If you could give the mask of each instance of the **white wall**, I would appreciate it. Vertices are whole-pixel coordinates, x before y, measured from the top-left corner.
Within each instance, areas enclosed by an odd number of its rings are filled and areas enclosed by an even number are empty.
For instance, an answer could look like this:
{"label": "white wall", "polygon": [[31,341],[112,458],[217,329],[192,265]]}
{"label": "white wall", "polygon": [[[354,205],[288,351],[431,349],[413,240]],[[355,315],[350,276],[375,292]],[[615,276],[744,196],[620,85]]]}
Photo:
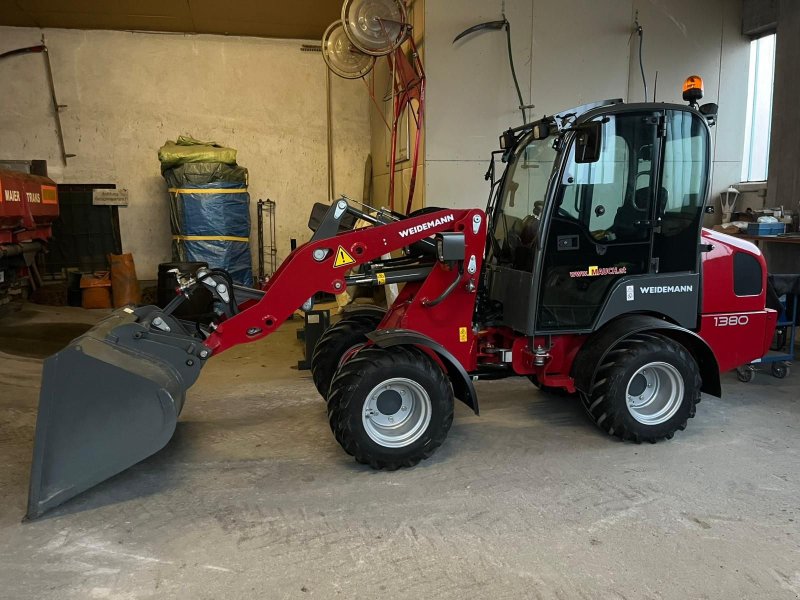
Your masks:
{"label": "white wall", "polygon": [[[748,40],[741,36],[741,0],[505,0],[506,15],[511,23],[515,63],[525,102],[535,103],[534,118],[599,99],[620,98],[634,102],[643,99],[636,38],[630,39],[636,10],[644,30],[644,61],[652,101],[653,79],[658,69],[658,100],[681,102],[682,82],[688,75],[697,74],[705,79],[705,101],[720,103],[719,124],[715,131],[714,194],[740,178],[747,88]],[[484,206],[488,189],[483,177],[490,152],[498,147],[497,139],[502,130],[522,123],[509,69],[504,31],[481,32],[454,45],[450,42],[459,32],[474,24],[501,18],[503,0],[459,0],[457,10],[446,0],[428,0],[425,7],[428,128],[426,132],[426,204],[459,207]]]}
{"label": "white wall", "polygon": [[[62,113],[66,151],[78,155],[61,168],[41,55],[16,57],[0,62],[0,159],[48,159],[51,177],[64,183],[113,183],[130,191],[130,207],[119,209],[123,249],[133,253],[140,279],[154,278],[158,263],[171,259],[168,201],[156,153],[165,140],[187,133],[201,139],[212,139],[238,149],[238,162],[249,169],[255,246],[255,203],[260,197],[276,200],[279,258],[287,255],[291,236],[305,242],[311,234],[306,225],[312,202],[327,200],[325,66],[319,53],[300,52],[301,42],[250,38],[45,29],[59,102],[69,106]],[[360,200],[363,186],[364,162],[369,150],[368,98],[363,87],[332,77],[336,191]],[[36,29],[0,27],[0,52],[39,43],[43,31]]]}

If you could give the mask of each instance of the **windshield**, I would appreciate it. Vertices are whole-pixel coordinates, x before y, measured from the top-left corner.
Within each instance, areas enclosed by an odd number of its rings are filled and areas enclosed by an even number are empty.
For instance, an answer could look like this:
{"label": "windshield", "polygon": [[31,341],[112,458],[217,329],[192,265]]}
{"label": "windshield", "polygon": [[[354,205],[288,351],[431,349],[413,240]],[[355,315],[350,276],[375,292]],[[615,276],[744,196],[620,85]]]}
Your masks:
{"label": "windshield", "polygon": [[532,267],[533,249],[538,238],[540,220],[542,215],[547,187],[556,156],[554,149],[556,134],[546,138],[530,141],[521,152],[517,153],[508,167],[501,198],[498,203],[497,219],[494,230],[496,243],[493,250],[498,262],[512,265],[516,268],[528,270]]}

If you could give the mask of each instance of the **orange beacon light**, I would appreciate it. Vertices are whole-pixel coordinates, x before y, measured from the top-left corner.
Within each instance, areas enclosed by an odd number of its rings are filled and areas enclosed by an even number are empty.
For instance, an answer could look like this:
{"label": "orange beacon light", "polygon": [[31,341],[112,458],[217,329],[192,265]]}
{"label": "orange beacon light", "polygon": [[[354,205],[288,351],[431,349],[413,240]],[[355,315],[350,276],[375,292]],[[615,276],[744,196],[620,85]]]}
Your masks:
{"label": "orange beacon light", "polygon": [[683,85],[683,92],[682,96],[685,101],[689,102],[691,106],[696,106],[697,102],[702,99],[704,90],[702,78],[693,74],[686,79]]}

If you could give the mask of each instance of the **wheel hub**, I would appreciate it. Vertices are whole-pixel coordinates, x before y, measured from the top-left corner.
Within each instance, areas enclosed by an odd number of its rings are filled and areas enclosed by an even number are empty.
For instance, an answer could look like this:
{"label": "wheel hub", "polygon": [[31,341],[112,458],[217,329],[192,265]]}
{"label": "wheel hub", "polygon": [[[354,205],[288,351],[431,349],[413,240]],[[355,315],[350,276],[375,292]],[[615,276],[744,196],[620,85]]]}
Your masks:
{"label": "wheel hub", "polygon": [[386,389],[378,395],[376,402],[377,410],[384,415],[393,415],[400,411],[403,404],[403,399],[400,393],[394,389]]}
{"label": "wheel hub", "polygon": [[417,440],[427,428],[431,418],[432,407],[429,395],[423,386],[417,382],[406,378],[392,378],[381,383],[371,390],[365,400],[362,421],[365,430],[369,437],[381,446],[395,448],[407,446]]}
{"label": "wheel hub", "polygon": [[677,411],[683,402],[684,390],[684,382],[682,376],[675,366],[664,362],[652,362],[643,366],[636,371],[629,381],[626,391],[626,398],[628,410],[635,420],[646,425],[658,425],[670,419]]}

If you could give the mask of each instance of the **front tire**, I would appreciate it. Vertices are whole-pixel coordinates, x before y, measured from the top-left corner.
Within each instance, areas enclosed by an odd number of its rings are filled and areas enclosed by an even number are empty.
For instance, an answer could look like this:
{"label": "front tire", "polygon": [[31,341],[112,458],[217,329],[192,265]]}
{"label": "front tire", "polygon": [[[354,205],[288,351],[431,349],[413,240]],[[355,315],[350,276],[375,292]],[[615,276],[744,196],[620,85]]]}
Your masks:
{"label": "front tire", "polygon": [[311,361],[311,373],[315,386],[322,397],[327,400],[330,383],[342,361],[346,359],[353,351],[368,342],[367,334],[375,330],[382,319],[381,314],[361,313],[344,317],[325,331],[315,346]]}
{"label": "front tire", "polygon": [[605,363],[599,367],[591,394],[581,396],[590,418],[609,435],[636,442],[647,441],[654,443],[662,438],[671,439],[676,431],[685,429],[688,419],[694,417],[696,404],[700,401],[701,379],[696,361],[683,346],[665,336],[649,333],[640,333],[623,340],[605,357]]}
{"label": "front tire", "polygon": [[328,415],[331,428],[339,444],[359,462],[377,469],[395,470],[401,467],[411,467],[431,456],[444,441],[452,424],[454,405],[452,388],[447,377],[428,355],[414,347],[397,346],[388,348],[371,347],[363,350],[340,367],[331,383],[328,399]]}

